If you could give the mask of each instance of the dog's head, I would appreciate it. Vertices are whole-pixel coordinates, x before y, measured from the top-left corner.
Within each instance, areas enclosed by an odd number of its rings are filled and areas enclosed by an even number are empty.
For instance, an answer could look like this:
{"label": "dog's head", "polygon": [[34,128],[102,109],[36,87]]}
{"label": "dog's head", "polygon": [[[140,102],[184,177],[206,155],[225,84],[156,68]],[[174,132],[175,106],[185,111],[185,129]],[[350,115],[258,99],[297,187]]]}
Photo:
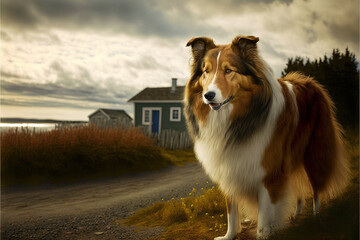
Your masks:
{"label": "dog's head", "polygon": [[237,36],[230,44],[216,46],[212,39],[204,37],[196,38],[192,38],[186,45],[192,47],[193,61],[193,74],[197,81],[202,90],[202,98],[204,103],[209,105],[212,110],[220,110],[226,103],[241,104],[244,114],[251,102],[254,95],[258,95],[264,84],[264,77],[261,71],[261,64],[259,60],[257,49],[257,44],[259,38],[252,36]]}
{"label": "dog's head", "polygon": [[272,92],[268,79],[270,71],[262,59],[258,56],[257,44],[259,38],[252,36],[237,36],[230,44],[224,45],[216,45],[212,39],[205,37],[193,38],[188,41],[187,46],[191,46],[193,58],[192,69],[192,75],[187,85],[187,89],[185,99],[193,109],[195,116],[199,121],[206,121],[206,117],[210,111],[220,111],[224,107],[233,104],[233,109],[231,115],[232,127],[247,129],[264,122],[269,110]]}

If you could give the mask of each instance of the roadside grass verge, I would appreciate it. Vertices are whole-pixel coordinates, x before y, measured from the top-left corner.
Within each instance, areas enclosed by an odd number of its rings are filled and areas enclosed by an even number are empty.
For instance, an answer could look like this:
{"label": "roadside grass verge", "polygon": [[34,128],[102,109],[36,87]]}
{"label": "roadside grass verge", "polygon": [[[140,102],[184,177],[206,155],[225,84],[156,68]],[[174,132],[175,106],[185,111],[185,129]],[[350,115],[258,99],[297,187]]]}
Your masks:
{"label": "roadside grass verge", "polygon": [[[226,233],[227,223],[225,202],[222,193],[214,187],[209,190],[199,189],[201,190],[193,189],[189,197],[159,202],[138,211],[132,216],[120,223],[126,225],[134,225],[144,227],[164,227],[164,231],[162,235],[156,238],[150,238],[155,240],[164,239],[184,240],[201,239],[212,239],[218,236],[222,236]],[[335,239],[350,240],[358,239],[359,235],[359,135],[349,133],[346,138],[348,151],[350,156],[352,178],[350,183],[343,195],[336,199],[332,200],[321,208],[320,214],[316,217],[312,216],[312,204],[311,199],[308,199],[303,214],[298,218],[290,223],[290,225],[287,229],[272,236],[270,240],[281,239],[287,239],[298,240],[302,239],[325,240]],[[248,240],[252,239],[256,239],[256,224],[251,224],[244,227],[241,233],[238,234],[236,239]]]}
{"label": "roadside grass verge", "polygon": [[32,131],[26,128],[11,130],[1,134],[1,182],[2,186],[17,184],[36,184],[42,182],[52,182],[56,183],[79,180],[113,176],[119,176],[130,173],[159,169],[171,165],[181,165],[191,161],[196,161],[192,151],[167,151],[156,146],[153,139],[142,134],[140,130],[135,128],[131,129],[114,128],[104,129],[93,126],[83,126],[85,127],[59,129],[46,132],[38,132]]}
{"label": "roadside grass verge", "polygon": [[174,165],[179,166],[183,166],[188,163],[191,162],[197,162],[194,151],[192,149],[178,150],[168,150],[162,149],[162,150],[161,154],[166,158]]}
{"label": "roadside grass verge", "polygon": [[164,234],[156,239],[177,239],[181,240],[202,239],[209,239],[214,236],[214,233],[224,233],[226,230],[226,208],[223,195],[217,188],[213,187],[209,190],[199,189],[194,189],[189,193],[189,197],[176,200],[174,199],[167,201],[158,202],[146,208],[139,210],[131,217],[121,222],[121,224],[128,225],[133,225],[145,227],[156,227],[161,226],[166,228]]}

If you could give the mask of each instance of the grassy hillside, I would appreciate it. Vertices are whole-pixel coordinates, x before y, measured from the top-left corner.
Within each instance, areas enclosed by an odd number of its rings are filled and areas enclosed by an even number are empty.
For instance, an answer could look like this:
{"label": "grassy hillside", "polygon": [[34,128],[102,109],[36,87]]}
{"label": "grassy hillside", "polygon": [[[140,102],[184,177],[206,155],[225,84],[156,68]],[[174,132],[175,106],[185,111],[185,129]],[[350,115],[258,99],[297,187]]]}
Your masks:
{"label": "grassy hillside", "polygon": [[[129,218],[123,221],[122,224],[149,227],[161,226],[165,228],[164,234],[155,239],[172,239],[176,240],[207,239],[213,239],[214,237],[226,234],[226,209],[223,197],[221,193],[215,186],[209,190],[199,189],[193,189],[187,198],[179,199],[175,199],[165,202],[160,202],[139,211]],[[300,239],[327,240],[333,239],[350,240],[358,239],[359,229],[359,139],[357,133],[348,135],[347,142],[348,150],[351,157],[352,180],[345,193],[339,198],[331,201],[327,204],[322,206],[320,214],[314,218],[312,215],[312,206],[311,199],[308,199],[304,212],[300,217],[291,223],[289,228],[271,237],[271,240],[279,239],[294,240]],[[237,237],[237,239],[246,240],[255,239],[256,224],[247,223],[243,223],[243,231]]]}

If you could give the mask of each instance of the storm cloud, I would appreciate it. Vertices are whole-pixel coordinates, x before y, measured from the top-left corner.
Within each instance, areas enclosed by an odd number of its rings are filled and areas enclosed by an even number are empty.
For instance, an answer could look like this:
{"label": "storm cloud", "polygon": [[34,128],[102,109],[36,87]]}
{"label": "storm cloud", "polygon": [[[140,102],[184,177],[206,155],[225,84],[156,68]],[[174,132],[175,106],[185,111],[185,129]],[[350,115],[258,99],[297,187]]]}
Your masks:
{"label": "storm cloud", "polygon": [[[9,73],[2,71],[1,74],[1,96],[22,96],[15,100],[11,99],[2,98],[2,104],[9,104],[14,105],[29,106],[29,104],[39,105],[44,105],[44,102],[37,100],[38,104],[35,104],[36,100],[28,100],[35,98],[47,98],[52,100],[50,101],[46,101],[46,106],[67,107],[81,106],[85,102],[97,104],[111,104],[115,105],[127,102],[130,96],[134,95],[139,90],[135,88],[115,83],[111,88],[102,86],[97,82],[93,80],[87,69],[80,67],[78,73],[74,74],[63,69],[58,62],[55,62],[50,66],[49,71],[54,71],[56,75],[55,81],[51,82],[39,83],[28,77]],[[26,101],[20,99],[26,97]]]}
{"label": "storm cloud", "polygon": [[28,1],[16,0],[7,0],[2,2],[2,21],[7,26],[23,30],[41,30],[53,28],[76,30],[80,29],[94,30],[106,32],[125,32],[129,34],[138,35],[166,37],[176,37],[193,33],[205,34],[212,32],[217,32],[222,33],[221,29],[212,28],[204,24],[188,9],[179,1],[171,5],[167,4],[166,1],[151,1],[141,0],[137,1],[129,0],[82,1],[64,0],[60,1],[56,0],[32,0]]}
{"label": "storm cloud", "polygon": [[3,0],[1,4],[1,54],[1,106],[10,106],[85,109],[95,109],[101,107],[116,108],[123,107],[132,112],[132,106],[126,101],[145,87],[170,86],[172,77],[178,77],[178,85],[184,85],[189,76],[191,52],[185,45],[190,38],[200,36],[212,37],[217,44],[229,43],[236,35],[254,35],[261,38],[258,44],[261,54],[273,69],[276,77],[280,76],[288,58],[300,56],[312,59],[321,57],[335,48],[343,50],[347,47],[357,55],[359,48],[359,3],[355,0],[225,0],[170,1],[165,0]]}

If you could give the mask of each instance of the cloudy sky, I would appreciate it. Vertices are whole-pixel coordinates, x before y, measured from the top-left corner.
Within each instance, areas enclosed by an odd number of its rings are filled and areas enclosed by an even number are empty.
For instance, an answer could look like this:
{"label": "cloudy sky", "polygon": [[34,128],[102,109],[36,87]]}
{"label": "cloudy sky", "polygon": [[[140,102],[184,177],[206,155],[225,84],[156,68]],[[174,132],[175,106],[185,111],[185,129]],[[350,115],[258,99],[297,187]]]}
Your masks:
{"label": "cloudy sky", "polygon": [[359,10],[358,0],[195,0],[190,1],[170,0],[1,0],[1,117],[48,118],[68,120],[86,120],[88,115],[98,108],[124,109],[132,115],[134,107],[126,101],[145,87],[170,86],[172,77],[178,77],[178,85],[184,85],[189,76],[189,68],[190,50],[184,46],[191,37],[206,36],[213,38],[216,43],[223,44],[228,43],[237,35],[254,35],[260,38],[258,45],[263,58],[269,63],[278,78],[284,68],[288,58],[298,56],[308,57],[312,59],[331,53],[332,49],[338,48],[342,51],[347,47],[358,56],[359,48]]}

